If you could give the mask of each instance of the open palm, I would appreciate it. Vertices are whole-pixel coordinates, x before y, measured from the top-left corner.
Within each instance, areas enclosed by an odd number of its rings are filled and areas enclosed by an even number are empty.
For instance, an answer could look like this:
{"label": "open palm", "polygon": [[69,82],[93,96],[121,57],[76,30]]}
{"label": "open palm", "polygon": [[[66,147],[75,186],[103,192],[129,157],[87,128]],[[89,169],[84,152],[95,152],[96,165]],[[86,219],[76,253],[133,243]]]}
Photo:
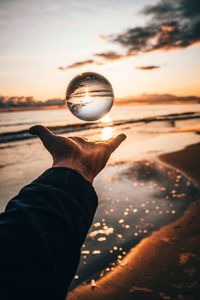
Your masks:
{"label": "open palm", "polygon": [[73,169],[80,173],[86,180],[92,182],[95,176],[103,169],[112,153],[122,142],[126,137],[123,133],[114,138],[110,139],[106,141],[101,141],[91,142],[84,138],[78,137],[70,137],[66,138],[61,136],[54,135],[50,130],[45,127],[40,125],[37,125],[30,128],[30,133],[39,136],[45,147],[49,151],[52,156],[53,160],[53,167],[65,167]]}

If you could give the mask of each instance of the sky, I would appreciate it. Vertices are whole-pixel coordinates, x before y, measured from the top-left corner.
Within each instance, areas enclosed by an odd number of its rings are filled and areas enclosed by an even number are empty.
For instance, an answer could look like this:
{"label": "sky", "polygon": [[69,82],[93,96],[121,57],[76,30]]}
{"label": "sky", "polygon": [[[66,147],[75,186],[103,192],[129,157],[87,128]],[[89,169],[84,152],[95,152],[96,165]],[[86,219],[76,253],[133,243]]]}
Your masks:
{"label": "sky", "polygon": [[126,97],[145,93],[150,94],[157,93],[161,94],[168,93],[175,94],[179,96],[193,95],[200,96],[200,0],[117,0],[77,0],[73,1],[63,0],[0,0],[0,95],[7,96],[32,96],[36,99],[64,98],[68,83],[77,74],[88,71],[96,72],[102,74],[111,82],[116,97]]}

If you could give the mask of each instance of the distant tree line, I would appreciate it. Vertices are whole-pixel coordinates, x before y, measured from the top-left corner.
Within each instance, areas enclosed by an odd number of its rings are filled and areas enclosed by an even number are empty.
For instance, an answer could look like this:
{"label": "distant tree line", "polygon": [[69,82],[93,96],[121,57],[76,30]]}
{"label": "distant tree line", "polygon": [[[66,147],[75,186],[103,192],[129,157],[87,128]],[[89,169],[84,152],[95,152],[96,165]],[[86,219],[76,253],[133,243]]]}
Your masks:
{"label": "distant tree line", "polygon": [[65,102],[64,103],[64,99],[54,98],[56,99],[49,99],[44,101],[38,100],[33,99],[35,98],[28,96],[30,97],[19,96],[21,97],[15,96],[0,96],[0,108],[19,107],[25,107],[44,106],[63,106]]}
{"label": "distant tree line", "polygon": [[[119,98],[115,99],[116,104],[121,105],[128,105],[136,103],[148,103],[152,104],[173,103],[179,102],[186,103],[200,103],[200,97],[194,96],[179,96],[168,94],[143,94],[141,95],[133,96],[126,98]],[[64,106],[65,102],[64,99],[58,98],[50,99],[43,101],[39,100],[35,100],[34,98],[30,96],[26,97],[22,96],[1,96],[0,94],[0,109],[3,108],[10,108],[14,107],[19,108],[33,107],[56,106]]]}

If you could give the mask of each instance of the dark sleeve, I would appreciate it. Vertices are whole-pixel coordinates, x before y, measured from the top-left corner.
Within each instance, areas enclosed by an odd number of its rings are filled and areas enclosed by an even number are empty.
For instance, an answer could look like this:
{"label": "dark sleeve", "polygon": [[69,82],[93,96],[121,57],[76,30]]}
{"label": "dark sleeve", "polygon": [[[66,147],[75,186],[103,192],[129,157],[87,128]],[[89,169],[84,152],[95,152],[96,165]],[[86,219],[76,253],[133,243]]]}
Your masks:
{"label": "dark sleeve", "polygon": [[75,171],[65,168],[51,168],[46,171],[37,179],[22,189],[17,196],[10,201],[5,210],[0,216],[0,299],[41,300],[52,299],[57,300],[61,300],[65,299],[68,287],[75,274],[79,262],[80,254],[80,249],[85,239],[93,218],[97,205],[97,196],[91,184]]}

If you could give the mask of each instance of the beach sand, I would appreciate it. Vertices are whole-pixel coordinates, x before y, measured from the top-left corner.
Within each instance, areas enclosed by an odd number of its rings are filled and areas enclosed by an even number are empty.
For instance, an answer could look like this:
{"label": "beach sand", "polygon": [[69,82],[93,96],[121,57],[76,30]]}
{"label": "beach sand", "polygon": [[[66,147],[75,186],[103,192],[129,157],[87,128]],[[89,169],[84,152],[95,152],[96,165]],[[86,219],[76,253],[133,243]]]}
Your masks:
{"label": "beach sand", "polygon": [[[163,227],[146,238],[145,238],[126,255],[112,271],[92,284],[80,285],[68,294],[67,300],[104,300],[109,299],[126,300],[133,299],[137,300],[150,299],[154,300],[159,299],[178,299],[182,300],[191,299],[200,299],[200,237],[199,233],[200,223],[200,204],[198,200],[197,202],[190,204],[188,208],[180,218],[172,223]],[[198,184],[200,184],[200,143],[186,147],[182,150],[158,156],[163,162],[175,168],[179,169],[194,180]]]}
{"label": "beach sand", "polygon": [[174,153],[164,154],[159,156],[162,161],[180,170],[191,178],[197,183],[200,185],[200,143],[196,143],[198,144],[191,145],[180,151],[172,152]]}

